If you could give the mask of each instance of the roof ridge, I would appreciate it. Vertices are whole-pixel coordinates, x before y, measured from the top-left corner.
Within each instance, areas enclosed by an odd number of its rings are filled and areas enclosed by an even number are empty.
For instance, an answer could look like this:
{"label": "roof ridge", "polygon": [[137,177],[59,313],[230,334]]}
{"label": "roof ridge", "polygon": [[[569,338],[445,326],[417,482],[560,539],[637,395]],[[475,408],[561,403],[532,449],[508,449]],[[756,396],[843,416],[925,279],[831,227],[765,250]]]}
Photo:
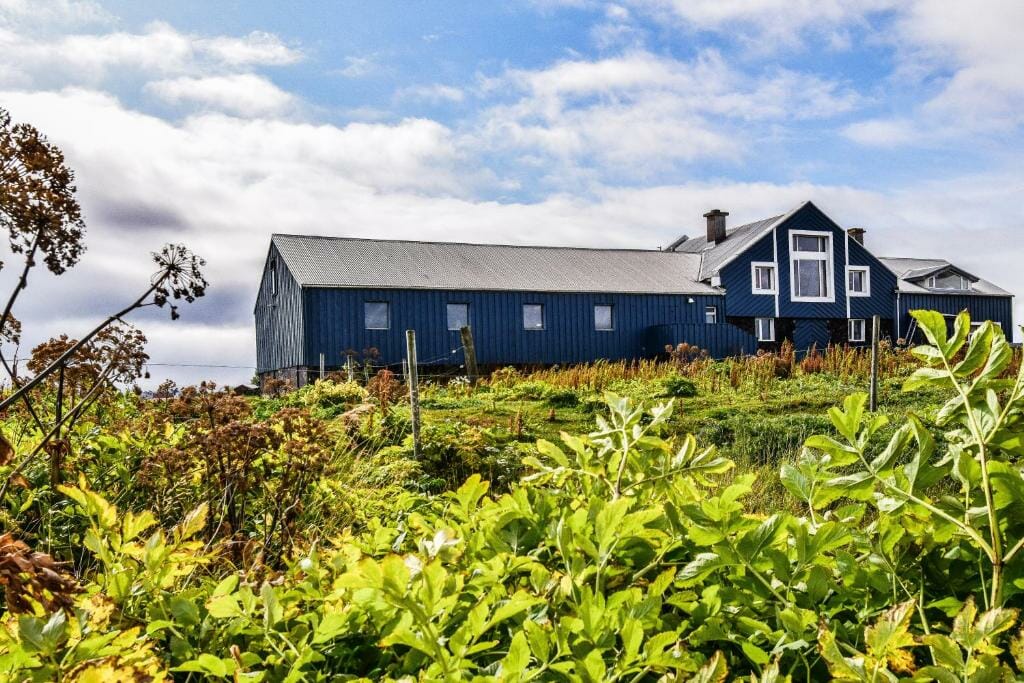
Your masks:
{"label": "roof ridge", "polygon": [[386,243],[397,243],[452,246],[491,247],[526,249],[571,250],[605,252],[625,252],[648,253],[682,254],[687,252],[680,252],[668,251],[662,248],[616,247],[589,247],[565,245],[546,245],[481,242],[450,241],[379,238],[349,236],[307,235],[288,233],[271,233],[271,239],[279,237],[340,241],[356,241]]}

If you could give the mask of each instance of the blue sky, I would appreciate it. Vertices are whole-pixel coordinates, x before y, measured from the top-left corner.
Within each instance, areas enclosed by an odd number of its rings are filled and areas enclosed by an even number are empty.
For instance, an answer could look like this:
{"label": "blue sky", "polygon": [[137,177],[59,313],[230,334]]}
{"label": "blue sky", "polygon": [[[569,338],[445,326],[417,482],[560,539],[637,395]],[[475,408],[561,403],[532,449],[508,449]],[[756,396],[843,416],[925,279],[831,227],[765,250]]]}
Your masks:
{"label": "blue sky", "polygon": [[[1024,289],[1019,238],[1024,228],[1024,166],[1020,162],[1024,116],[1024,53],[1018,47],[1024,4],[1016,0],[967,3],[938,0],[506,0],[495,2],[165,2],[97,0],[0,0],[0,106],[40,127],[65,149],[76,170],[89,228],[89,254],[64,278],[37,277],[24,312],[27,343],[86,326],[146,279],[145,254],[165,240],[183,240],[208,257],[211,294],[174,324],[148,313],[141,318],[155,363],[253,364],[252,306],[260,267],[271,232],[652,248],[700,228],[702,211],[720,206],[737,222],[780,213],[811,198],[843,225],[864,225],[876,254],[946,257],[1015,291]],[[248,369],[153,367],[154,378],[245,380]]]}

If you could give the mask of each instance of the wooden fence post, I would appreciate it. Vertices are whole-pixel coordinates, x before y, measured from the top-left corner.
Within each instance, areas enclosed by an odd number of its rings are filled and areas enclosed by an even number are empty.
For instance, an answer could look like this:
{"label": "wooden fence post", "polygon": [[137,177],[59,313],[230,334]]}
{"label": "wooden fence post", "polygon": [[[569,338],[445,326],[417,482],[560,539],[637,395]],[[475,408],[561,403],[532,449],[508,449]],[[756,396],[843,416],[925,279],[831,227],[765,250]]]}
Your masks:
{"label": "wooden fence post", "polygon": [[460,333],[463,347],[467,373],[471,384],[475,385],[479,377],[475,348],[471,327],[467,325],[460,328]]}
{"label": "wooden fence post", "polygon": [[65,381],[65,364],[61,364],[58,370],[58,381],[55,411],[55,429],[54,438],[50,443],[51,449],[50,454],[50,472],[51,486],[55,488],[62,483],[61,469],[63,452],[61,444],[61,424],[63,420],[63,404]]}
{"label": "wooden fence post", "polygon": [[418,460],[421,456],[420,433],[420,411],[418,381],[417,356],[415,334],[415,330],[406,330],[408,374],[407,372],[410,394],[412,431],[414,450],[414,458]]}
{"label": "wooden fence post", "polygon": [[871,367],[870,388],[870,403],[869,407],[872,412],[876,411],[878,407],[879,363],[880,329],[881,322],[879,314],[872,317]]}
{"label": "wooden fence post", "polygon": [[323,353],[319,353],[319,379],[322,381],[325,377],[325,357]]}
{"label": "wooden fence post", "polygon": [[346,362],[347,382],[354,382],[354,375],[353,358],[351,354],[346,354]]}

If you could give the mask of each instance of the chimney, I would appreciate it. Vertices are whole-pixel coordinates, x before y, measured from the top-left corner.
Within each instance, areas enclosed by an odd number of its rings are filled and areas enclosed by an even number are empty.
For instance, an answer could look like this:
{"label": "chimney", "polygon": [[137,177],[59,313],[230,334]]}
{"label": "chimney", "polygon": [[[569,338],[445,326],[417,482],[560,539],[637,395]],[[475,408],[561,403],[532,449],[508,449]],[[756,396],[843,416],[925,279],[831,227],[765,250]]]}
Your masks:
{"label": "chimney", "polygon": [[859,244],[863,246],[864,244],[864,237],[866,230],[863,228],[856,227],[852,227],[847,230],[848,236]]}
{"label": "chimney", "polygon": [[726,222],[725,217],[729,215],[728,213],[718,209],[714,209],[703,215],[707,220],[707,242],[718,244],[726,239]]}

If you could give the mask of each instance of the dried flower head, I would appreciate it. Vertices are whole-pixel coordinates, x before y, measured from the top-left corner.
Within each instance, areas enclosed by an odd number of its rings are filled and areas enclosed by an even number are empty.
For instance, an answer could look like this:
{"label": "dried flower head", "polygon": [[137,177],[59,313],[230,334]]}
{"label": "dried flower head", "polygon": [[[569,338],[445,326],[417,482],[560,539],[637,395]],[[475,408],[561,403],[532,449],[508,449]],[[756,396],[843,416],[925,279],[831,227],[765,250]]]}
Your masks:
{"label": "dried flower head", "polygon": [[[205,264],[205,260],[195,255],[183,245],[169,244],[163,247],[160,252],[153,252],[153,258],[160,269],[153,275],[154,297],[153,302],[158,306],[163,307],[171,300],[184,300],[191,303],[205,294],[208,283],[200,270]],[[172,304],[170,308],[172,320],[178,318],[177,306]]]}
{"label": "dried flower head", "polygon": [[31,261],[34,251],[42,253],[48,269],[55,274],[60,274],[77,263],[84,249],[83,239],[85,228],[80,207],[75,197],[74,174],[65,163],[63,153],[30,124],[12,124],[9,113],[0,108],[0,226],[8,232],[10,250],[16,254],[26,253]]}

